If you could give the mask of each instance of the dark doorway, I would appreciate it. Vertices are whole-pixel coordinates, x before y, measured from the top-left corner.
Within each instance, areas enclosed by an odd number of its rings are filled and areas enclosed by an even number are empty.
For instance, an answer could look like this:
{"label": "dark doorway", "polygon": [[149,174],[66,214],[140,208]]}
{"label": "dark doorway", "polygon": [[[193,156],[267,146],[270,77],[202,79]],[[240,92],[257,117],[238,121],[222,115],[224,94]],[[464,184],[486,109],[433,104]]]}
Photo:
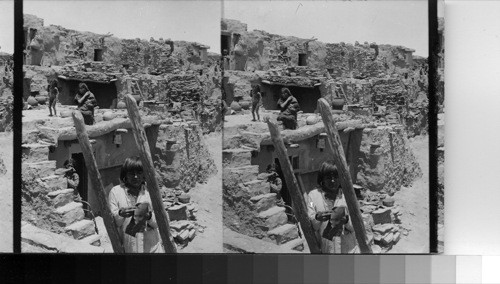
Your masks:
{"label": "dark doorway", "polygon": [[37,33],[37,29],[31,28],[29,30],[29,39],[30,41],[34,39]]}
{"label": "dark doorway", "polygon": [[300,53],[298,54],[299,58],[298,56],[299,59],[298,66],[307,66],[307,54],[305,53]]}
{"label": "dark doorway", "polygon": [[[86,167],[84,159],[83,153],[75,153],[71,155],[74,162],[74,167],[76,171],[76,172],[79,176],[79,184],[77,188],[79,194],[84,201],[88,201],[88,176]],[[83,206],[86,207],[86,205]]]}
{"label": "dark doorway", "polygon": [[300,110],[306,113],[314,113],[317,107],[317,102],[321,97],[321,93],[318,87],[311,88],[299,87],[288,87],[292,94],[297,100],[300,106]]}
{"label": "dark doorway", "polygon": [[231,50],[230,45],[230,35],[221,35],[221,54],[223,54],[223,51],[227,49],[228,55]]}
{"label": "dark doorway", "polygon": [[94,49],[94,61],[103,61],[103,49]]}
{"label": "dark doorway", "polygon": [[[300,110],[306,113],[314,113],[317,107],[317,102],[321,97],[321,92],[319,87],[315,87],[311,88],[305,87],[289,86],[288,88],[292,94],[297,100],[300,106]],[[263,84],[261,87],[262,92],[266,94],[262,98],[263,107],[267,110],[278,110],[279,108],[277,102],[280,96],[281,90],[284,86],[276,85],[271,85],[271,86]]]}
{"label": "dark doorway", "polygon": [[[116,86],[113,82],[107,83],[85,82],[89,89],[95,96],[98,106],[102,109],[106,109],[110,108],[113,103],[113,100],[117,98],[117,90]],[[74,99],[78,89],[78,84],[82,82],[74,80],[58,80],[59,86],[61,86],[59,98],[59,102],[63,105],[77,105]]]}

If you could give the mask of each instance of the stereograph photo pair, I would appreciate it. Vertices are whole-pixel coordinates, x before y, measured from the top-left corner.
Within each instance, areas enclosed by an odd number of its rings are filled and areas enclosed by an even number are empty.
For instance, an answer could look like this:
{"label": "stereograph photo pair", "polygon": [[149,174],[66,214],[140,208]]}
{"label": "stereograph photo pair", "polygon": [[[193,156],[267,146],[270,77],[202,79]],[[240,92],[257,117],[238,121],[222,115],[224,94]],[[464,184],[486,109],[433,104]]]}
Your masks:
{"label": "stereograph photo pair", "polygon": [[[79,2],[57,2],[57,9],[73,13],[72,19],[61,19],[44,3],[24,1],[24,44],[17,48],[22,55],[23,93],[13,91],[14,52],[2,53],[3,134],[6,146],[14,131],[22,131],[22,171],[21,252],[159,253],[431,253],[430,228],[440,227],[439,248],[442,252],[442,224],[442,208],[443,180],[429,183],[429,101],[438,103],[439,119],[443,119],[443,47],[437,44],[436,70],[429,70],[429,19],[426,1],[377,2],[266,2],[266,8],[255,2],[224,1],[222,15],[220,2],[142,2],[139,10],[134,2],[99,2],[102,8],[84,7]],[[15,95],[23,96],[22,129],[12,129],[12,102]],[[437,167],[442,169],[444,124],[439,121]],[[4,180],[12,175],[9,157],[11,149],[3,146]],[[112,8],[119,9],[129,19],[118,27],[108,21],[117,17]],[[444,20],[440,17],[436,32],[438,44],[443,42]],[[438,216],[430,214],[430,202],[438,202]],[[429,186],[438,186],[438,199],[429,195]],[[157,12],[174,10],[178,12],[167,17]],[[431,101],[428,85],[437,87]],[[82,20],[89,13],[94,14],[92,22]],[[184,16],[185,25],[175,19]]]}

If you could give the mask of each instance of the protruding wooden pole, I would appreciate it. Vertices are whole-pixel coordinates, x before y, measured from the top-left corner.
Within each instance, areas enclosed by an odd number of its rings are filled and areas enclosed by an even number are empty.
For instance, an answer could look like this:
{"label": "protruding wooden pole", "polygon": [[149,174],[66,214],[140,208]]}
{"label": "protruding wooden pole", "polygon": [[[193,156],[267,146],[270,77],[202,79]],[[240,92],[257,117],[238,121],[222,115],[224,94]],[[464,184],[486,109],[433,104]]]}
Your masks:
{"label": "protruding wooden pole", "polygon": [[115,253],[124,253],[124,249],[120,240],[119,233],[113,216],[107,204],[107,200],[101,178],[91,146],[82,115],[79,111],[74,111],[72,115],[78,139],[88,172],[88,175],[93,188],[96,193],[105,227],[109,236],[113,249]]}
{"label": "protruding wooden pole", "polygon": [[322,117],[328,137],[328,146],[333,155],[333,159],[338,171],[343,194],[344,194],[354,229],[356,237],[361,253],[373,253],[370,247],[367,243],[366,233],[357,198],[353,186],[352,180],[348,168],[339,134],[336,128],[334,120],[328,102],[322,98],[318,100],[318,107]]}
{"label": "protruding wooden pole", "polygon": [[134,136],[139,152],[139,153],[143,166],[149,193],[151,197],[153,210],[156,218],[163,245],[167,253],[176,253],[176,246],[170,233],[170,229],[166,210],[164,209],[159,187],[156,177],[156,173],[149,148],[149,145],[139,112],[136,101],[130,94],[124,95],[129,117],[131,121]]}
{"label": "protruding wooden pole", "polygon": [[286,149],[279,129],[277,125],[269,120],[269,118],[264,118],[268,125],[272,141],[274,145],[276,153],[280,162],[281,167],[290,196],[292,200],[294,214],[300,224],[311,253],[321,253],[320,247],[317,240],[311,223],[308,216],[306,204],[293,171],[292,165],[290,163]]}

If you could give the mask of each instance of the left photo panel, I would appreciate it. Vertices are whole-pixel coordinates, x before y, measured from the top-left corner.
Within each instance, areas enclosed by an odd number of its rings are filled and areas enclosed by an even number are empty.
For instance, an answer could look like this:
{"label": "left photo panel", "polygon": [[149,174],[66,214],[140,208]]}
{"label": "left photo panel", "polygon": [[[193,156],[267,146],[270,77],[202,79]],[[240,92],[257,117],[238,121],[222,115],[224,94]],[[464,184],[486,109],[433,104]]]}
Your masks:
{"label": "left photo panel", "polygon": [[14,1],[0,1],[0,25],[1,29],[0,36],[0,136],[0,216],[1,214],[0,225],[0,253],[6,253],[13,252],[13,148],[13,85],[14,81],[13,70],[14,58],[13,60],[14,46]]}
{"label": "left photo panel", "polygon": [[[221,1],[24,1],[23,91],[24,107],[22,111],[22,183],[21,252],[44,253],[222,253],[222,158],[220,40]],[[7,168],[7,159],[13,160],[6,151],[11,148],[1,147],[0,154]],[[0,140],[10,147],[9,137],[7,130]],[[6,87],[1,98],[7,102],[11,92]],[[7,126],[2,115],[2,132]],[[6,102],[2,113],[8,115]]]}

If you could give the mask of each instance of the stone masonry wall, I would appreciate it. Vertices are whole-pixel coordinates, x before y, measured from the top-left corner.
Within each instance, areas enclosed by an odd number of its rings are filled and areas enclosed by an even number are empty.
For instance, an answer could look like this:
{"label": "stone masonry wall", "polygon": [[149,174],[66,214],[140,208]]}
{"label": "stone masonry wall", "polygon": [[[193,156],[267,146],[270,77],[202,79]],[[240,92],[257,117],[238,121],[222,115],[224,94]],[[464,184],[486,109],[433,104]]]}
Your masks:
{"label": "stone masonry wall", "polygon": [[[374,191],[383,191],[387,193],[393,193],[400,190],[401,186],[410,186],[415,179],[422,176],[422,172],[410,148],[406,133],[401,126],[381,126],[376,128],[368,128],[364,129],[360,151],[361,155],[358,166],[357,183],[367,189]],[[376,143],[375,147],[371,145]]]}
{"label": "stone masonry wall", "polygon": [[152,154],[158,177],[159,183],[167,188],[188,192],[197,182],[201,183],[206,181],[216,170],[213,161],[203,140],[202,132],[200,126],[195,124],[189,125],[185,123],[173,125],[163,124],[159,126],[156,147]]}

